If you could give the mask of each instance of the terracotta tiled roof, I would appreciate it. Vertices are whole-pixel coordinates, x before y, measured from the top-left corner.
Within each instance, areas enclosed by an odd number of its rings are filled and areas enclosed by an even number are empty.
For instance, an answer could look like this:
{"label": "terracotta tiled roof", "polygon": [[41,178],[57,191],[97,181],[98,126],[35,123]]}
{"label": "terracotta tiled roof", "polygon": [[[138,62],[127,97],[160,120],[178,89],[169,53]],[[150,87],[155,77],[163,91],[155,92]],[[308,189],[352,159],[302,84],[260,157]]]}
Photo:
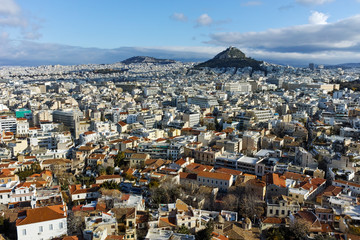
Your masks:
{"label": "terracotta tiled roof", "polygon": [[199,172],[197,173],[198,177],[202,177],[214,179],[223,180],[229,181],[231,179],[231,175],[229,174],[224,173],[208,172]]}
{"label": "terracotta tiled roof", "polygon": [[209,171],[213,170],[213,166],[199,164],[197,163],[192,163],[185,167],[189,171],[196,172]]}
{"label": "terracotta tiled roof", "polygon": [[266,183],[265,182],[258,179],[251,179],[246,182],[247,185],[251,185],[259,187],[266,187]]}
{"label": "terracotta tiled roof", "polygon": [[121,126],[126,126],[128,124],[124,123],[126,122],[120,121],[117,123]]}
{"label": "terracotta tiled roof", "polygon": [[228,240],[229,238],[216,232],[212,232],[212,236],[211,240]]}
{"label": "terracotta tiled roof", "polygon": [[168,227],[176,227],[175,223],[173,219],[166,217],[162,217],[164,218],[159,218],[159,222],[158,226],[159,228]]}
{"label": "terracotta tiled roof", "polygon": [[334,180],[334,182],[338,182],[338,183],[347,185],[356,187],[360,187],[360,184],[352,183],[354,182],[349,182],[341,180]]}
{"label": "terracotta tiled roof", "polygon": [[188,211],[188,207],[189,209],[188,205],[181,200],[179,199],[177,199],[175,204],[175,208],[179,211]]}
{"label": "terracotta tiled roof", "polygon": [[17,226],[36,223],[41,222],[54,220],[64,218],[66,218],[66,212],[63,205],[53,205],[55,206],[50,206],[39,208],[30,209],[26,210],[25,216],[26,217],[22,218],[20,213],[20,218],[18,218],[16,222],[16,226]]}
{"label": "terracotta tiled roof", "polygon": [[242,175],[242,172],[241,171],[225,168],[219,168],[214,171],[220,173],[225,173],[230,174],[235,176]]}
{"label": "terracotta tiled roof", "polygon": [[286,179],[290,179],[295,180],[303,181],[307,179],[309,179],[309,177],[308,176],[297,173],[289,172],[284,173],[283,175]]}
{"label": "terracotta tiled roof", "polygon": [[262,222],[262,223],[269,224],[280,224],[284,221],[280,218],[276,217],[269,217],[265,218]]}
{"label": "terracotta tiled roof", "polygon": [[179,175],[180,175],[180,179],[196,180],[197,178],[197,174],[190,173],[180,172]]}
{"label": "terracotta tiled roof", "polygon": [[108,179],[123,178],[119,175],[102,175],[98,177],[97,176],[96,180],[104,180]]}
{"label": "terracotta tiled roof", "polygon": [[343,188],[341,187],[336,186],[332,185],[329,186],[325,189],[323,193],[319,194],[319,196],[323,196],[321,195],[328,196],[336,196],[340,194],[342,192]]}
{"label": "terracotta tiled roof", "polygon": [[265,180],[267,183],[268,184],[273,184],[277,186],[284,187],[285,189],[286,185],[285,179],[280,177],[279,174],[273,173],[267,173],[269,174],[265,175]]}
{"label": "terracotta tiled roof", "polygon": [[178,160],[174,163],[176,164],[180,166],[181,166],[187,162],[185,160],[181,158],[181,159]]}

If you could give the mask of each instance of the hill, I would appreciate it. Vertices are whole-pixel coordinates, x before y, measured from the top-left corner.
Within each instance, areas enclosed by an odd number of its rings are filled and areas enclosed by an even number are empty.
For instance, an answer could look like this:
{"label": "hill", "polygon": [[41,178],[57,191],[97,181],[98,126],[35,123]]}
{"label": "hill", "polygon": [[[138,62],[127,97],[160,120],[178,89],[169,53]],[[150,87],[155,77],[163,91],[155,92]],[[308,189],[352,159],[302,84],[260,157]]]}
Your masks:
{"label": "hill", "polygon": [[246,56],[243,52],[238,49],[234,47],[230,47],[216,55],[214,58],[207,61],[199,64],[194,67],[195,69],[199,69],[207,67],[208,68],[240,68],[251,67],[253,71],[264,71],[264,70],[261,65],[264,61],[258,61],[254,59],[247,57]]}
{"label": "hill", "polygon": [[174,63],[177,61],[166,59],[159,59],[151,57],[145,56],[136,56],[127,59],[121,62],[125,64],[142,63],[150,63],[165,64],[169,64]]}

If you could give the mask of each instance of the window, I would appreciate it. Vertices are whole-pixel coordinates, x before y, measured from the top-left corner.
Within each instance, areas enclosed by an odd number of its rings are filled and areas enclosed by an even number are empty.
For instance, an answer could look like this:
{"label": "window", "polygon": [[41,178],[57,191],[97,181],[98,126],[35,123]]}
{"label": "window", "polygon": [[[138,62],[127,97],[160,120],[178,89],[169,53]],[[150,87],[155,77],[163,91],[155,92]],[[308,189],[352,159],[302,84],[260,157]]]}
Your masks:
{"label": "window", "polygon": [[22,231],[22,235],[26,235],[26,229],[23,229]]}
{"label": "window", "polygon": [[49,230],[53,230],[53,224],[50,224],[49,226]]}
{"label": "window", "polygon": [[281,210],[281,214],[284,215],[285,214],[285,210]]}
{"label": "window", "polygon": [[43,232],[43,226],[39,226],[39,232]]}
{"label": "window", "polygon": [[270,214],[274,213],[273,212],[273,209],[270,209]]}
{"label": "window", "polygon": [[60,222],[59,224],[59,228],[62,229],[63,227],[63,222]]}

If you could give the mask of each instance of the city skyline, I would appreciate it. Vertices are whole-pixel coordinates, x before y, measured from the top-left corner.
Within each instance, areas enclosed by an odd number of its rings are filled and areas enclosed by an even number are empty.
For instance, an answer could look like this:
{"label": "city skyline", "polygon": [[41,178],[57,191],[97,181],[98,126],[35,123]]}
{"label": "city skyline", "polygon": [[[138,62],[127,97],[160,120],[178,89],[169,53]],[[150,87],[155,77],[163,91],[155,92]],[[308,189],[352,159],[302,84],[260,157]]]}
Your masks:
{"label": "city skyline", "polygon": [[187,61],[199,61],[208,59],[231,45],[239,48],[249,56],[261,60],[277,63],[296,65],[301,65],[311,62],[329,64],[352,62],[360,62],[359,44],[360,16],[356,13],[360,6],[360,0],[325,0],[247,1],[243,0],[219,2],[215,1],[179,1],[175,2],[159,1],[155,2],[143,1],[107,1],[106,4],[98,1],[78,1],[74,2],[54,1],[49,2],[41,0],[31,1],[0,0],[0,65],[82,64],[93,63],[110,63],[120,61],[132,56],[141,55]]}

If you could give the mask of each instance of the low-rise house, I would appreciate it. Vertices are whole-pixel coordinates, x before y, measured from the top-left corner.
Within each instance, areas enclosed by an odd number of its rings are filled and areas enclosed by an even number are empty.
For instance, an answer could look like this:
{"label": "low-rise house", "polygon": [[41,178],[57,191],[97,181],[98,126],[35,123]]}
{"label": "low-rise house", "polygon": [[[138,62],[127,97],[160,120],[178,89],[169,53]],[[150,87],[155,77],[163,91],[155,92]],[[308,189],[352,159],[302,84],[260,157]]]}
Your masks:
{"label": "low-rise house", "polygon": [[117,234],[117,232],[118,226],[117,221],[114,215],[115,214],[110,211],[108,212],[101,212],[94,216],[85,217],[85,228],[83,232],[83,235],[85,240],[100,240],[104,239],[108,236]]}
{"label": "low-rise house", "polygon": [[58,171],[63,172],[71,170],[72,166],[72,161],[68,159],[65,159],[62,158],[58,159],[51,159],[43,160],[40,164],[41,168],[46,169],[44,170]]}
{"label": "low-rise house", "polygon": [[294,187],[289,188],[289,196],[299,201],[300,205],[301,204],[308,200],[312,200],[314,198],[321,192],[325,189],[326,185],[326,180],[324,179],[316,178],[312,178],[302,182],[298,185]]}
{"label": "low-rise house", "polygon": [[314,212],[315,212],[316,215],[321,222],[322,223],[327,223],[331,225],[333,225],[335,216],[334,211],[332,208],[315,208]]}
{"label": "low-rise house", "polygon": [[249,179],[245,184],[245,188],[247,193],[249,194],[253,194],[256,199],[259,200],[263,201],[265,199],[266,189],[266,184],[264,181],[257,179]]}
{"label": "low-rise house", "polygon": [[119,175],[102,175],[96,178],[96,184],[101,184],[105,182],[106,181],[113,181],[117,183],[120,183],[123,178]]}
{"label": "low-rise house", "polygon": [[229,174],[218,173],[212,172],[206,172],[202,171],[197,173],[197,184],[199,185],[203,185],[211,187],[218,188],[225,191],[233,184],[233,176]]}
{"label": "low-rise house", "polygon": [[316,197],[316,202],[322,205],[323,207],[327,202],[329,197],[333,196],[337,197],[338,196],[342,193],[343,189],[342,187],[338,187],[333,185],[329,185],[322,193],[319,193]]}
{"label": "low-rise house", "polygon": [[335,186],[344,188],[345,190],[349,189],[350,190],[352,195],[356,196],[356,195],[360,194],[360,184],[355,183],[341,180],[334,180],[333,182],[332,180],[332,185]]}
{"label": "low-rise house", "polygon": [[266,198],[269,199],[270,199],[274,196],[288,195],[288,187],[286,186],[286,182],[285,178],[279,176],[279,174],[273,173],[269,173],[264,176],[263,175],[263,179],[266,183],[267,184],[266,189]]}
{"label": "low-rise house", "polygon": [[91,188],[86,188],[86,186],[83,186],[83,187],[79,184],[77,185],[71,185],[69,186],[69,190],[72,202],[73,201],[90,201],[95,200],[100,197],[100,193],[99,192],[100,186],[95,184],[90,187]]}
{"label": "low-rise house", "polygon": [[130,167],[144,167],[145,165],[145,161],[148,159],[150,159],[150,155],[149,154],[139,153],[135,153],[131,155],[130,160]]}
{"label": "low-rise house", "polygon": [[284,195],[282,195],[278,197],[271,197],[273,198],[267,200],[267,208],[266,216],[269,217],[275,217],[284,218],[296,213],[296,212],[300,211],[300,207],[299,203],[295,200],[291,198]]}
{"label": "low-rise house", "polygon": [[62,236],[67,234],[67,209],[65,205],[55,205],[38,208],[28,209],[19,213],[16,221],[17,235],[17,239],[22,240],[26,240],[31,239],[35,240],[46,239],[51,239]]}

